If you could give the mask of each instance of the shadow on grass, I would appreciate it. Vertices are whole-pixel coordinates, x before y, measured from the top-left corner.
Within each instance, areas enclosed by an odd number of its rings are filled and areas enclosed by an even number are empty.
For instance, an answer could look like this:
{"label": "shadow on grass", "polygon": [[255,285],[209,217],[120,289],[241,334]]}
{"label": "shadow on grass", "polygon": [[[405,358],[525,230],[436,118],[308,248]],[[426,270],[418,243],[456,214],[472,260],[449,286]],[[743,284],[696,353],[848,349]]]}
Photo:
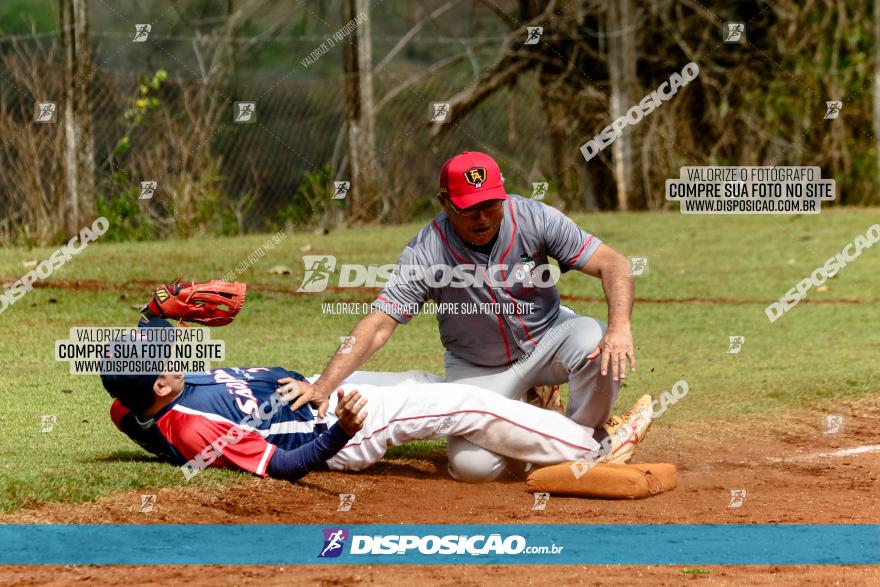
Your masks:
{"label": "shadow on grass", "polygon": [[119,450],[108,454],[100,456],[94,456],[90,458],[80,460],[80,462],[93,463],[128,462],[155,463],[170,463],[170,461],[142,451],[130,450]]}

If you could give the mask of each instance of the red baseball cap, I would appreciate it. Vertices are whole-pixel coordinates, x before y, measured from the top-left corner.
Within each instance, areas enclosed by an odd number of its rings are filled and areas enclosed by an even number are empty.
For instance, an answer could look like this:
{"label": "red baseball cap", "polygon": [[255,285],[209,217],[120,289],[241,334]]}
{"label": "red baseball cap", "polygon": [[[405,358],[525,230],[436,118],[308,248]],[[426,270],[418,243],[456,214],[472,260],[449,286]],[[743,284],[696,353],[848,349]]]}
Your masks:
{"label": "red baseball cap", "polygon": [[503,184],[504,179],[496,162],[489,156],[480,152],[463,152],[448,160],[441,169],[440,176],[440,193],[449,196],[455,206],[460,209],[465,209],[484,201],[499,199],[503,200],[507,199]]}

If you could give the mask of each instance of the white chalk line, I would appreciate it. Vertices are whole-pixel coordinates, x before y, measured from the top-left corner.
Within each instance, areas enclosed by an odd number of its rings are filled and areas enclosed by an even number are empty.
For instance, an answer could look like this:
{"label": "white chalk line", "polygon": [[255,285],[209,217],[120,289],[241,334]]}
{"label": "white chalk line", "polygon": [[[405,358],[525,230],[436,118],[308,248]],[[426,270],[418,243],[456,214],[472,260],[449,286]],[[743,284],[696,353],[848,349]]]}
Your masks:
{"label": "white chalk line", "polygon": [[[838,458],[880,452],[880,445],[864,445],[856,447],[836,450],[829,452],[821,452],[781,458],[768,458],[758,462],[769,463],[793,462],[802,461],[809,461],[826,458]],[[748,465],[753,465],[758,464],[754,461],[739,461],[735,464]]]}
{"label": "white chalk line", "polygon": [[833,458],[842,457],[875,452],[880,452],[880,445],[864,445],[862,446],[846,449],[841,449],[831,452],[817,453],[813,455],[807,455],[816,458]]}

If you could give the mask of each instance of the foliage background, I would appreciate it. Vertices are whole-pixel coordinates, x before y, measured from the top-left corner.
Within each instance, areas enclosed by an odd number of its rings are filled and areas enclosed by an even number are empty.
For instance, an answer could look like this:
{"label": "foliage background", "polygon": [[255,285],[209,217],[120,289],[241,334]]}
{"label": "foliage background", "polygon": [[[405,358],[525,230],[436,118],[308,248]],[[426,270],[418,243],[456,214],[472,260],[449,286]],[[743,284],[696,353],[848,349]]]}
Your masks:
{"label": "foliage background", "polygon": [[[333,181],[350,177],[346,144],[341,43],[306,68],[301,61],[343,25],[340,1],[295,3],[145,0],[136,4],[89,1],[90,59],[95,71],[90,96],[95,140],[96,212],[110,217],[114,239],[134,239],[220,235],[335,225],[348,221],[350,202],[329,200]],[[486,150],[501,162],[510,192],[530,195],[532,181],[550,182],[549,203],[570,211],[613,210],[620,204],[612,171],[611,148],[587,163],[576,149],[610,122],[608,44],[622,32],[607,29],[609,3],[584,0],[462,1],[405,3],[373,0],[370,4],[380,195],[371,220],[391,224],[431,214],[438,170],[444,160],[460,150]],[[664,209],[663,185],[683,165],[816,165],[837,181],[838,205],[877,205],[877,148],[871,104],[873,70],[872,4],[835,0],[702,3],[685,0],[660,0],[634,7],[633,25],[624,32],[635,38],[634,75],[628,80],[632,105],[692,59],[701,65],[700,77],[628,132],[632,134],[634,179],[629,208]],[[55,0],[13,0],[0,5],[0,236],[5,242],[42,243],[64,240],[63,126],[32,123],[35,100],[65,100]],[[516,71],[437,134],[429,122],[430,103],[468,97],[510,67]],[[162,70],[168,77],[150,92],[151,106],[134,127],[126,115],[143,96],[140,87]],[[233,101],[257,101],[257,123],[244,125],[231,122]],[[723,21],[746,21],[747,45],[722,44]],[[525,25],[544,25],[542,45],[523,46]],[[825,100],[843,100],[841,118],[824,121]],[[159,181],[153,200],[137,200],[141,180]],[[136,23],[153,23],[148,43],[132,43]],[[384,59],[419,22],[421,27],[386,64]],[[122,137],[130,138],[124,154],[116,149]]]}

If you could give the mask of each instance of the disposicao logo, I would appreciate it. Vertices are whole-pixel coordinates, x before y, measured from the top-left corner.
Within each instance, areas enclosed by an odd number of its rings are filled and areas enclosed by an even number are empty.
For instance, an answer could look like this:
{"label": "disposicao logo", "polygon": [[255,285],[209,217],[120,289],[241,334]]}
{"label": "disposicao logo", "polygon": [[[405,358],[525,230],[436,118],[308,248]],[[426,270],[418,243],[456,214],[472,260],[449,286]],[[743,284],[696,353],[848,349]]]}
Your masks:
{"label": "disposicao logo", "polygon": [[318,558],[335,558],[340,556],[344,549],[344,545],[349,536],[348,530],[341,528],[322,528],[324,539],[323,548]]}

